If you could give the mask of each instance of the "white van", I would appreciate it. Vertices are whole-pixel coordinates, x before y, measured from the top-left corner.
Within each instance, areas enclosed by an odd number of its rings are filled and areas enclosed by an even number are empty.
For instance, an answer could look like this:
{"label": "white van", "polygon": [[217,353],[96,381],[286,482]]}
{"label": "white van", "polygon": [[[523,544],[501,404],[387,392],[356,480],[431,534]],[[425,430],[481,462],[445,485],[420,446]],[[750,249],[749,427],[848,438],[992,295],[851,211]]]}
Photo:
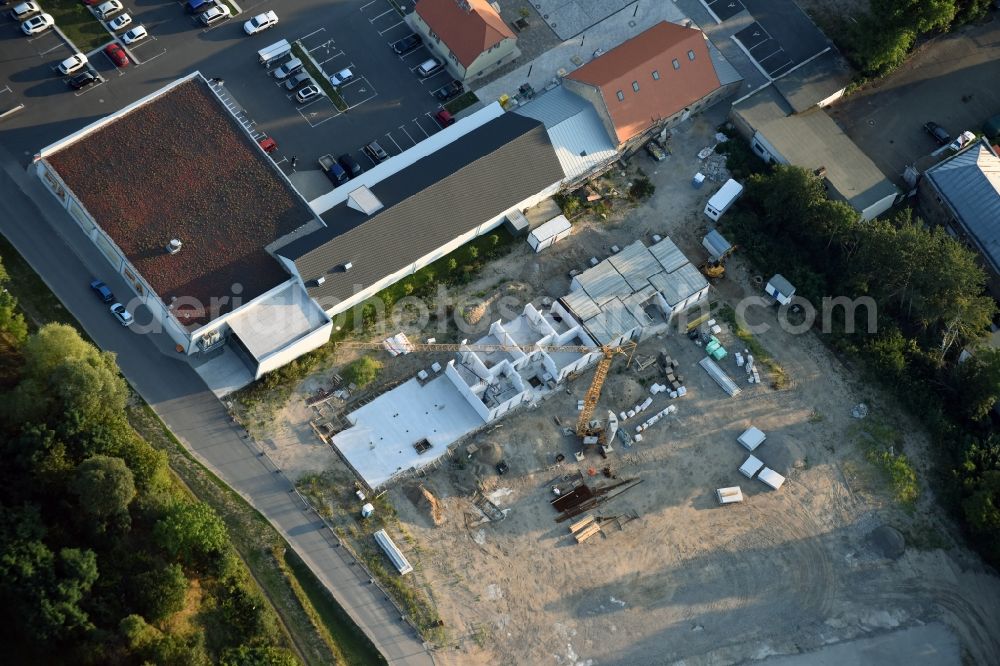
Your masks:
{"label": "white van", "polygon": [[288,41],[283,39],[278,42],[258,51],[259,61],[262,65],[267,66],[291,52],[291,46]]}

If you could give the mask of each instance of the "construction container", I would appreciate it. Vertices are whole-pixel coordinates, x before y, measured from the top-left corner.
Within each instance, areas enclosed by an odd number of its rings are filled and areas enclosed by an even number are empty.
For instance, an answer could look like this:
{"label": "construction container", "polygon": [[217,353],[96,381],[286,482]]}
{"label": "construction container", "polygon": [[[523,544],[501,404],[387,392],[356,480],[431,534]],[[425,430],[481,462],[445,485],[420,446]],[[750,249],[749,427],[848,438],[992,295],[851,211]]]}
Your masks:
{"label": "construction container", "polygon": [[558,216],[534,229],[528,236],[528,242],[535,252],[540,252],[571,234],[572,228],[571,224],[563,214]]}

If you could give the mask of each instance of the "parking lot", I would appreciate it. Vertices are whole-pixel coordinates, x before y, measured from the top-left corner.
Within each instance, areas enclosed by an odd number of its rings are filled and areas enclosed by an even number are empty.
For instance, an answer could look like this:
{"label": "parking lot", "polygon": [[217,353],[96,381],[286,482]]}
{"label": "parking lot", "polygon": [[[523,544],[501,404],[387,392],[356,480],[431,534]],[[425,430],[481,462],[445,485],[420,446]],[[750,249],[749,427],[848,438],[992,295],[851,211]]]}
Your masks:
{"label": "parking lot", "polygon": [[833,106],[829,113],[853,140],[889,178],[902,185],[901,175],[906,166],[935,150],[939,146],[923,128],[924,122],[933,121],[941,125],[954,137],[966,129],[977,133],[987,118],[1000,112],[1000,93],[995,84],[1000,76],[1000,21],[995,20],[984,25],[965,27],[956,32],[936,39],[924,47],[906,64],[874,86],[860,90]]}
{"label": "parking lot", "polygon": [[[243,13],[206,27],[177,0],[125,0],[125,12],[149,31],[149,37],[128,49],[131,63],[120,70],[98,49],[86,54],[103,81],[80,92],[71,105],[63,101],[77,96],[52,69],[74,52],[51,30],[30,39],[21,35],[16,21],[8,20],[0,45],[0,104],[5,108],[24,102],[28,111],[4,119],[0,127],[2,141],[26,160],[38,149],[192,71],[223,80],[226,98],[240,108],[240,122],[252,123],[252,134],[273,137],[280,147],[272,156],[288,172],[294,156],[298,170],[319,168],[315,160],[321,155],[351,153],[366,169],[374,163],[360,148],[374,140],[392,157],[441,130],[433,115],[442,107],[433,94],[452,80],[444,70],[422,80],[413,71],[431,56],[424,46],[398,56],[391,45],[412,32],[388,0],[368,0],[333,4],[319,0],[281,0],[244,5]],[[257,51],[281,39],[299,40],[327,76],[349,68],[355,77],[339,89],[347,110],[340,110],[325,96],[302,105],[258,62]],[[266,9],[278,12],[280,24],[259,35],[247,36],[242,29],[243,22]]]}

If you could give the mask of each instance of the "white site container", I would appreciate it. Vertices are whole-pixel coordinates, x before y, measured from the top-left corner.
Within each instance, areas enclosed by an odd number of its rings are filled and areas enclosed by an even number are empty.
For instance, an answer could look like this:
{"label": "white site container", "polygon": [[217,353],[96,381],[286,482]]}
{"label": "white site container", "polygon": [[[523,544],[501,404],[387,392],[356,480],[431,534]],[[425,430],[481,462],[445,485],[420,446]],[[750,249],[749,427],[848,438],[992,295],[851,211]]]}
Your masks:
{"label": "white site container", "polygon": [[571,234],[572,228],[571,224],[563,214],[558,216],[534,229],[528,236],[527,240],[529,244],[536,253],[538,253]]}
{"label": "white site container", "polygon": [[709,200],[705,207],[704,212],[710,219],[717,221],[730,208],[741,195],[744,189],[742,185],[733,179],[729,179]]}

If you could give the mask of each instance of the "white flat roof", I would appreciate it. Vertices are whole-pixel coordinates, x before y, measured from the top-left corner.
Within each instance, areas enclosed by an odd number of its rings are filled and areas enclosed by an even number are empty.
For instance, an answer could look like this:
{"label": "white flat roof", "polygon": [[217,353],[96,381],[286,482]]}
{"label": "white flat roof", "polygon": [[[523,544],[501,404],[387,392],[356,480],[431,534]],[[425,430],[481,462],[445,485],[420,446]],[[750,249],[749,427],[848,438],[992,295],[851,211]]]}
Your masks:
{"label": "white flat roof", "polygon": [[[396,474],[427,465],[445,454],[449,445],[484,424],[483,420],[444,373],[424,385],[413,379],[382,395],[348,415],[348,419],[354,426],[333,436],[332,443],[370,487],[377,488],[385,484]],[[432,447],[421,454],[416,451],[414,444],[425,438]]]}
{"label": "white flat roof", "polygon": [[539,240],[544,240],[570,229],[572,225],[564,215],[561,214],[532,230],[531,235]]}
{"label": "white flat roof", "polygon": [[751,451],[755,450],[766,438],[766,435],[762,431],[755,427],[751,427],[745,431],[738,437],[738,441],[746,448]]}
{"label": "white flat roof", "polygon": [[283,287],[247,308],[226,319],[226,322],[255,358],[259,361],[330,322],[329,318],[298,282],[289,280]]}

